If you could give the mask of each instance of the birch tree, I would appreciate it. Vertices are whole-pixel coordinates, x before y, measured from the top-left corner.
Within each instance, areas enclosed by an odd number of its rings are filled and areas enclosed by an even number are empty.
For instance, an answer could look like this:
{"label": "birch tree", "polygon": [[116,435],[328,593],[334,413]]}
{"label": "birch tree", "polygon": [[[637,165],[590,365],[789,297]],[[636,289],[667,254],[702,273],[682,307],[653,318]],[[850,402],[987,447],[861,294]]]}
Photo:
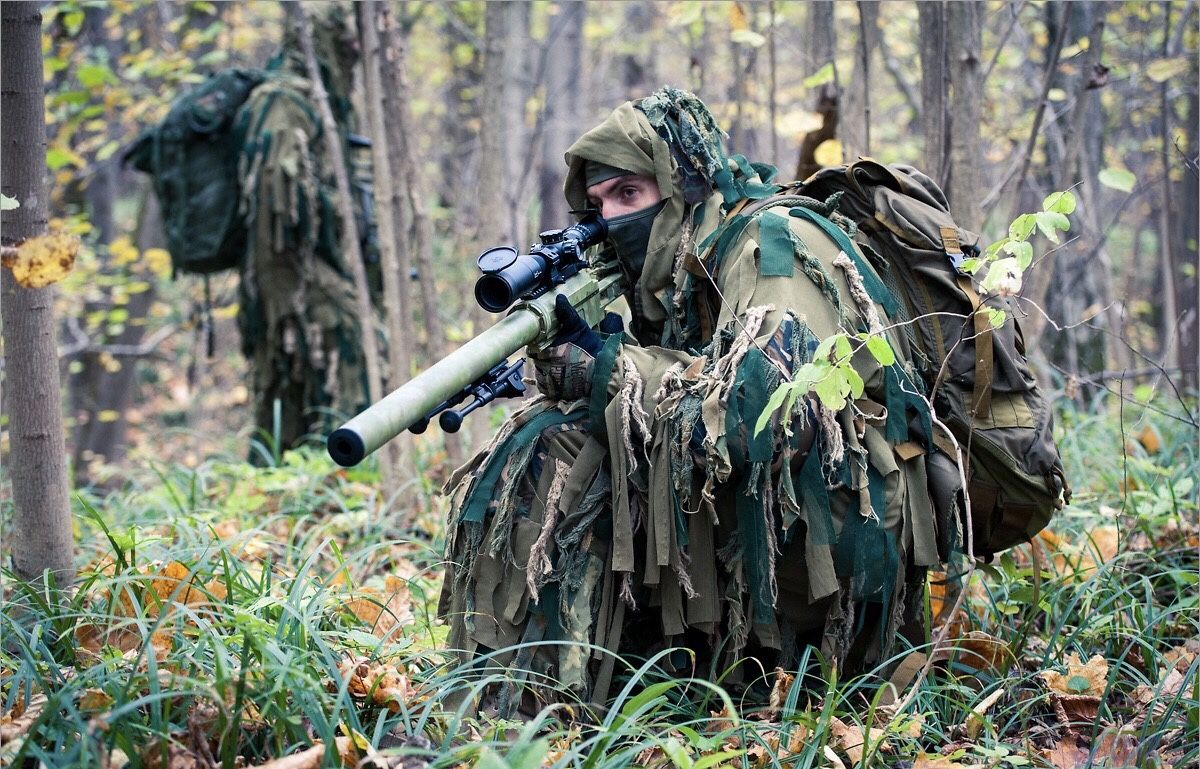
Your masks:
{"label": "birch tree", "polygon": [[[10,269],[0,269],[0,312],[3,322],[5,398],[11,451],[5,463],[11,477],[14,515],[11,543],[14,571],[30,581],[52,573],[54,584],[63,589],[74,581],[73,547],[54,311],[55,287],[24,287]],[[38,2],[6,2],[0,5],[0,26],[4,43],[0,53],[0,130],[6,141],[0,160],[3,195],[2,236],[6,268],[23,258],[20,252],[46,231],[47,217],[44,104],[41,35],[41,14]]]}

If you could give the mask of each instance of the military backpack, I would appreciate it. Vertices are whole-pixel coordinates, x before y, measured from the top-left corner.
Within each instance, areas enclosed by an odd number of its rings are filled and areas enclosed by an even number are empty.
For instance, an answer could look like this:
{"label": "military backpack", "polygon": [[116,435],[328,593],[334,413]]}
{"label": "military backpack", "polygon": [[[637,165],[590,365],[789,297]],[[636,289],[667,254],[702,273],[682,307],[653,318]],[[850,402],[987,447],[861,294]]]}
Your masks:
{"label": "military backpack", "polygon": [[246,131],[246,116],[237,113],[252,91],[270,75],[265,71],[233,68],[211,75],[207,80],[177,99],[162,122],[142,132],[125,155],[126,161],[151,176],[162,209],[163,223],[174,273],[208,274],[238,266],[246,248],[247,225],[239,209],[241,198],[238,163]]}
{"label": "military backpack", "polygon": [[[1071,495],[1052,433],[1054,417],[1028,365],[1021,330],[1007,298],[979,295],[970,275],[960,269],[965,257],[978,253],[978,236],[959,227],[951,217],[945,195],[931,179],[910,166],[881,164],[864,158],[849,165],[823,169],[804,181],[798,191],[821,201],[841,192],[838,211],[857,222],[859,243],[873,253],[885,283],[898,300],[900,316],[891,320],[905,323],[915,363],[939,416],[963,449],[972,515],[973,551],[986,557],[1028,540],[1044,528]],[[953,444],[937,429],[931,440],[953,458]],[[988,308],[1006,311],[1004,324],[993,328]]]}

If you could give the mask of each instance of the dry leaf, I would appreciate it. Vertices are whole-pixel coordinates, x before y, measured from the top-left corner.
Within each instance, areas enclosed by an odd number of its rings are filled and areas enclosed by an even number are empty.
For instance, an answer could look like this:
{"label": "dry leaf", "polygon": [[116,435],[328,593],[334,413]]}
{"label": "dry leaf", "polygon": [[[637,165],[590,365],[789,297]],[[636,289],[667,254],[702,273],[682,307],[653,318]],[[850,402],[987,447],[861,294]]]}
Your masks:
{"label": "dry leaf", "polygon": [[1096,763],[1103,762],[1108,769],[1118,769],[1135,766],[1138,752],[1138,745],[1135,734],[1125,729],[1117,728],[1110,728],[1105,730],[1095,744],[1094,749],[1094,759]]}
{"label": "dry leaf", "polygon": [[[866,748],[863,730],[859,725],[852,723],[847,724],[837,717],[832,717],[830,724],[830,729],[833,736],[833,744],[845,753],[850,759],[851,766],[860,766]],[[884,737],[885,733],[884,729],[872,728],[869,731],[871,745],[877,745]],[[885,742],[877,748],[886,752],[890,752],[890,745]]]}
{"label": "dry leaf", "polygon": [[408,583],[397,577],[389,575],[386,579],[384,591],[368,587],[362,591],[364,597],[352,599],[345,604],[346,608],[363,622],[371,627],[373,633],[379,637],[386,637],[397,627],[409,624],[414,620],[414,616]]}
{"label": "dry leaf", "polygon": [[81,711],[91,714],[98,713],[108,710],[113,703],[113,699],[108,693],[101,689],[93,688],[85,689],[79,701],[78,706]]}
{"label": "dry leaf", "polygon": [[1057,769],[1080,769],[1089,763],[1089,751],[1079,746],[1077,737],[1074,732],[1068,732],[1054,747],[1043,749],[1040,754]]}
{"label": "dry leaf", "polygon": [[[319,769],[324,766],[325,747],[319,740],[311,747],[303,751],[256,766],[250,769]],[[355,752],[353,741],[350,737],[336,737],[336,750],[344,765],[353,765],[353,759]]]}
{"label": "dry leaf", "polygon": [[77,236],[62,232],[52,232],[23,241],[13,252],[6,248],[2,264],[11,270],[15,280],[22,287],[36,289],[56,283],[68,275],[73,267],[81,242]]}
{"label": "dry leaf", "polygon": [[972,708],[965,725],[965,729],[969,739],[974,740],[978,735],[984,723],[987,712],[1001,699],[1006,692],[1005,688],[999,688]]}
{"label": "dry leaf", "polygon": [[920,753],[912,764],[912,769],[971,769],[973,768],[957,761],[941,755]]}
{"label": "dry leaf", "polygon": [[46,695],[41,694],[34,694],[27,703],[19,701],[8,714],[0,716],[0,743],[7,743],[25,734],[39,717],[47,701]]}
{"label": "dry leaf", "polygon": [[777,718],[787,698],[789,692],[795,680],[795,675],[787,672],[781,667],[776,667],[775,672],[775,681],[769,697],[768,709],[766,714],[769,721]]}
{"label": "dry leaf", "polygon": [[1099,697],[1104,693],[1108,675],[1108,664],[1104,657],[1097,655],[1092,656],[1086,663],[1082,663],[1076,653],[1072,652],[1066,658],[1067,671],[1063,673],[1056,671],[1044,671],[1039,674],[1050,690],[1060,695],[1071,696],[1088,696]]}
{"label": "dry leaf", "polygon": [[955,657],[956,661],[966,666],[979,671],[1000,669],[1004,664],[1014,662],[1013,655],[1007,644],[999,639],[983,631],[970,631],[953,641],[953,648],[956,652]]}
{"label": "dry leaf", "polygon": [[399,712],[401,704],[413,701],[415,692],[407,676],[391,664],[373,663],[365,658],[346,658],[339,666],[339,672],[343,679],[347,681],[347,690],[351,696],[360,699],[370,698],[371,704],[386,707],[392,712]]}

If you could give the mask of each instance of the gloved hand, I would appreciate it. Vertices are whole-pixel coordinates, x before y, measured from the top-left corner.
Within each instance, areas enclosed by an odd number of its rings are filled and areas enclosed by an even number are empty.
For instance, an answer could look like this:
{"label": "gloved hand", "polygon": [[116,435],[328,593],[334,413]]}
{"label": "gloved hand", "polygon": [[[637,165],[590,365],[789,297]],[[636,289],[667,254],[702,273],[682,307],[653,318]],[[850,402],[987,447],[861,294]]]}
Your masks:
{"label": "gloved hand", "polygon": [[[580,399],[589,396],[595,359],[602,349],[603,339],[587,325],[571,304],[565,295],[559,294],[555,302],[555,316],[558,323],[558,331],[551,345],[532,357],[535,369],[535,378],[539,390],[549,398],[568,401]],[[600,331],[607,334],[620,332],[624,327],[620,316],[608,312],[599,325]]]}

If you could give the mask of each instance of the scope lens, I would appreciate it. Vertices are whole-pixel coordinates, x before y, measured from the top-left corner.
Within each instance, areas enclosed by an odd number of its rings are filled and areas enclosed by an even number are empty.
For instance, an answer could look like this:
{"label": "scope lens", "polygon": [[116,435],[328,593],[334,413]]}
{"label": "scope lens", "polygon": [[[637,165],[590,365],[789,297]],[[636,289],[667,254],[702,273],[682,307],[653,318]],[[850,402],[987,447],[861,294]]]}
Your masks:
{"label": "scope lens", "polygon": [[495,313],[501,312],[512,304],[516,298],[515,287],[511,285],[507,277],[502,273],[489,273],[481,276],[476,282],[474,291],[477,302],[481,307],[490,312]]}
{"label": "scope lens", "polygon": [[475,284],[475,296],[479,305],[489,312],[498,313],[509,307],[520,297],[536,288],[548,268],[545,259],[533,254],[525,254],[517,257],[510,265],[499,271],[482,275]]}

